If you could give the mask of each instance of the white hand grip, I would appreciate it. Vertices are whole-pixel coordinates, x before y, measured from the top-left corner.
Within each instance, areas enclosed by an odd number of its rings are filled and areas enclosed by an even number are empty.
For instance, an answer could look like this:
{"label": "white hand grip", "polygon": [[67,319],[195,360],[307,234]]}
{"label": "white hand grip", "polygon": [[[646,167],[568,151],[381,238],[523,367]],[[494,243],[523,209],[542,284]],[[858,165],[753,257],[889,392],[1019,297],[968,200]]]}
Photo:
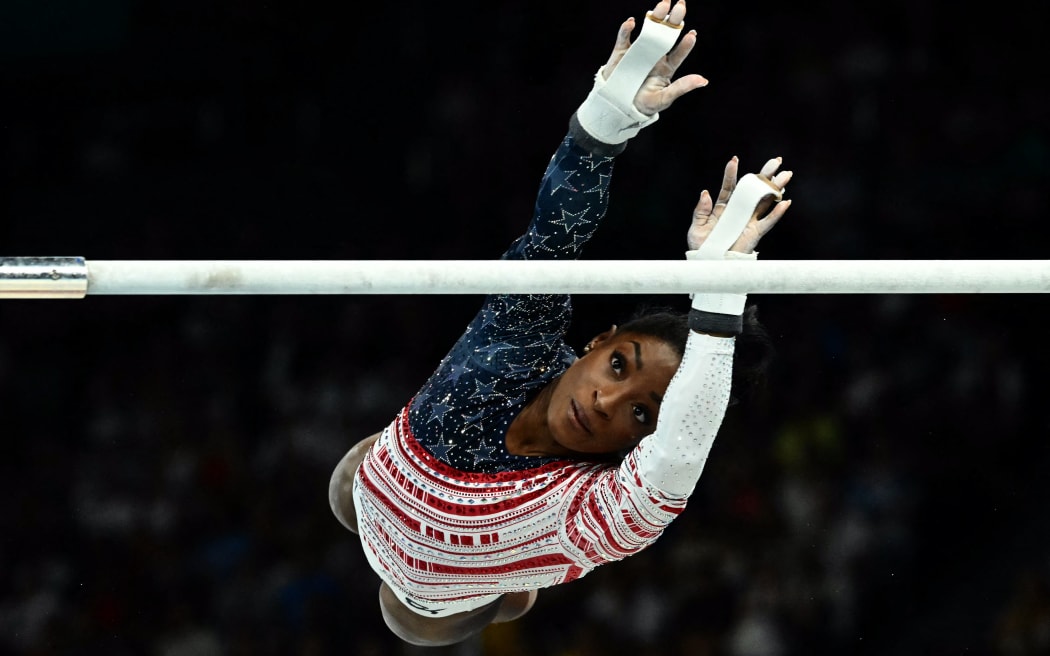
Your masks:
{"label": "white hand grip", "polygon": [[633,137],[643,128],[658,120],[659,113],[648,115],[641,112],[634,106],[634,100],[642,85],[656,64],[674,46],[684,23],[676,26],[654,19],[649,12],[638,37],[630,46],[607,80],[603,76],[604,66],[596,73],[592,90],[576,112],[577,119],[586,132],[599,141],[608,144],[619,144]]}
{"label": "white hand grip", "polygon": [[760,202],[771,195],[779,202],[783,192],[754,173],[749,173],[738,180],[728,203],[711,232],[698,249],[687,254],[688,259],[720,260],[737,240],[753,215]]}

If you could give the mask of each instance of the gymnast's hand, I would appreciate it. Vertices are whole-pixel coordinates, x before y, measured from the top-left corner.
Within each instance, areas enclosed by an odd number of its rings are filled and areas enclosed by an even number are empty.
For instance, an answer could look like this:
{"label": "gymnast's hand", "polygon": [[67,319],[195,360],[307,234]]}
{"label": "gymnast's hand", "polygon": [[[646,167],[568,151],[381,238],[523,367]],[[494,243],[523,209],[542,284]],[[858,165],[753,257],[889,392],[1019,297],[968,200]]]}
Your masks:
{"label": "gymnast's hand", "polygon": [[[760,239],[774,227],[790,206],[791,200],[776,200],[775,190],[782,192],[792,176],[792,171],[776,172],[783,161],[778,157],[767,161],[757,176],[771,186],[771,193],[760,202],[739,237],[728,250],[741,253],[752,253],[757,246]],[[687,242],[689,250],[697,250],[711,233],[723,212],[735,188],[737,181],[738,159],[734,156],[725,167],[723,182],[717,199],[714,203],[708,190],[703,190],[693,213],[692,222],[687,234]]]}
{"label": "gymnast's hand", "polygon": [[[678,98],[692,90],[707,85],[708,80],[699,74],[689,74],[672,82],[671,79],[696,44],[696,30],[691,30],[684,35],[676,46],[656,63],[634,98],[635,109],[647,115],[653,115],[668,108]],[[631,45],[631,35],[636,26],[635,18],[629,18],[621,24],[612,53],[601,71],[603,78],[607,80]],[[654,19],[676,27],[682,25],[686,12],[686,0],[678,0],[672,9],[671,0],[660,0],[646,20]]]}

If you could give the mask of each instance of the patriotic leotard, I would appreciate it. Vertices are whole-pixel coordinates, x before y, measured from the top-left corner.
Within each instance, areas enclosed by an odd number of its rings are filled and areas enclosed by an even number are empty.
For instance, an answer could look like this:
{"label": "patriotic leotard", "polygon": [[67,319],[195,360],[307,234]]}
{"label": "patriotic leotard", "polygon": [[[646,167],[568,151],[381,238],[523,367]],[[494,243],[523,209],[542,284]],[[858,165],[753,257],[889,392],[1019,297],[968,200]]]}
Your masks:
{"label": "patriotic leotard", "polygon": [[[729,396],[734,339],[690,333],[682,362],[663,399],[656,429],[618,464],[511,455],[504,446],[507,428],[530,399],[577,358],[564,339],[572,309],[568,295],[492,295],[420,391],[388,426],[366,456],[353,482],[361,543],[373,568],[410,608],[425,615],[442,616],[487,604],[503,593],[542,588],[578,579],[601,564],[622,559],[651,545],[682,510],[699,477],[723,417]],[[592,155],[577,143],[578,127],[574,123],[545,171],[529,230],[504,253],[503,259],[576,258],[605,213],[614,158]]]}

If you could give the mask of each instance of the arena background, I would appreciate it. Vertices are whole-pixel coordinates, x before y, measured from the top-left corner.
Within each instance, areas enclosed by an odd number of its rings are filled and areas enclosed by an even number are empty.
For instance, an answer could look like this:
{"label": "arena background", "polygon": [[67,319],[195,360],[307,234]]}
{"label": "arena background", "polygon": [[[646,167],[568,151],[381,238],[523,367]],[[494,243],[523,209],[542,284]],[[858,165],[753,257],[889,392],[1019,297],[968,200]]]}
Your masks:
{"label": "arena background", "polygon": [[[376,603],[377,584],[354,541],[329,513],[325,492],[331,467],[352,443],[382,427],[426,378],[476,309],[479,297],[92,297],[77,301],[0,301],[0,649],[4,654],[313,655],[327,654],[650,655],[989,654],[1019,656],[1050,653],[1046,310],[1045,295],[755,295],[780,353],[764,396],[732,410],[688,510],[651,550],[542,595],[532,614],[457,647],[423,650],[403,646],[385,630]],[[392,4],[5,0],[0,10],[1,255],[77,255],[92,259],[480,259],[494,258],[527,224],[540,175],[623,21],[650,8],[634,2],[446,4],[410,1]],[[681,258],[689,215],[701,188],[718,186],[724,162],[735,153],[747,171],[778,154],[793,172],[791,213],[761,245],[764,259],[1044,259],[1050,167],[1043,16],[1035,2],[961,10],[955,3],[692,3],[687,21],[700,43],[683,68],[711,79],[636,138],[618,164],[607,221],[585,253],[588,259]],[[577,297],[576,347],[644,302],[683,304],[682,297]]]}

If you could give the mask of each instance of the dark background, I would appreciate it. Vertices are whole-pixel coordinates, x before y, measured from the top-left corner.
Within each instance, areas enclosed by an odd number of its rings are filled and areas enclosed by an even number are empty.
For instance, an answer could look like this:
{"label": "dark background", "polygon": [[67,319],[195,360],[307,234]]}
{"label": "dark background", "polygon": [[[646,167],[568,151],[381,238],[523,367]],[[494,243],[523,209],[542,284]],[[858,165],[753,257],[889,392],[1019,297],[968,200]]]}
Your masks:
{"label": "dark background", "polygon": [[[469,296],[91,297],[77,301],[1,301],[0,314],[0,651],[12,654],[479,654],[792,656],[798,654],[1050,654],[1045,314],[1043,295],[752,295],[780,351],[764,397],[732,409],[688,510],[649,551],[542,595],[531,614],[457,647],[423,650],[403,646],[384,629],[376,601],[378,581],[326,505],[328,474],[348,447],[386,424],[435,367],[481,301]],[[0,255],[78,255],[89,259],[483,259],[496,257],[526,225],[542,171],[611,48],[619,22],[650,7],[627,2],[444,4],[74,1],[5,0],[0,11]],[[914,2],[692,3],[687,21],[700,38],[683,71],[707,75],[711,85],[682,99],[632,142],[618,162],[607,221],[585,253],[591,260],[680,258],[690,211],[702,187],[717,187],[725,161],[736,153],[747,172],[777,154],[794,173],[789,216],[761,245],[763,259],[1042,259],[1050,170],[1044,55],[1046,22],[1036,2],[975,7],[923,0]],[[579,297],[572,341],[577,347],[645,301],[684,304],[682,297]]]}

